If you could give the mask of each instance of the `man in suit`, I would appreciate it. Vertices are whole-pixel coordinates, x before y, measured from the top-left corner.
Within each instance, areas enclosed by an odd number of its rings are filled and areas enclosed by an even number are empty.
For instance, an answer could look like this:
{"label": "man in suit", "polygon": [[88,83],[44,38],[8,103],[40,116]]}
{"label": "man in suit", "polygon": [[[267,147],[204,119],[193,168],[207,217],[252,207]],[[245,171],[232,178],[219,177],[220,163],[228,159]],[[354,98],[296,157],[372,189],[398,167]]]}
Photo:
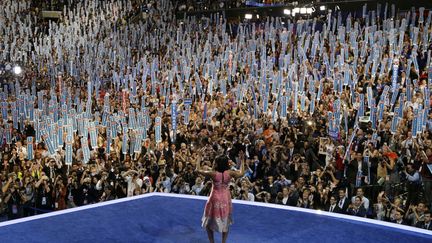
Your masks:
{"label": "man in suit", "polygon": [[287,152],[288,157],[288,161],[290,162],[294,161],[293,160],[294,153],[295,155],[298,151],[294,148],[294,142],[290,141],[288,145],[288,152],[287,150],[288,154]]}
{"label": "man in suit", "polygon": [[361,198],[362,204],[366,210],[367,212],[369,209],[370,202],[369,199],[364,196],[364,192],[363,188],[357,188],[356,195],[352,197],[352,203],[354,203],[355,199],[356,196],[359,196]]}
{"label": "man in suit", "polygon": [[432,230],[431,213],[430,211],[426,211],[423,215],[424,215],[424,221],[419,221],[416,225],[416,227],[428,230]]}
{"label": "man in suit", "polygon": [[336,213],[341,213],[341,208],[338,206],[337,201],[335,196],[331,196],[330,199],[330,204],[326,207],[326,211]]}
{"label": "man in suit", "polygon": [[362,217],[366,217],[367,210],[366,212],[366,210],[362,204],[362,200],[360,196],[356,196],[355,198],[355,202],[349,206],[348,211],[347,211],[349,215]]}
{"label": "man in suit", "polygon": [[346,194],[345,189],[339,189],[339,200],[337,204],[340,209],[340,213],[346,214],[349,206],[350,205],[350,201],[347,197]]}
{"label": "man in suit", "polygon": [[395,215],[394,213],[394,218],[391,222],[402,225],[409,225],[405,219],[403,218],[404,212],[401,210],[396,210]]}
{"label": "man in suit", "polygon": [[288,187],[284,187],[282,191],[283,198],[282,199],[279,204],[291,206],[296,206],[298,200],[298,196],[292,189]]}
{"label": "man in suit", "polygon": [[361,179],[361,185],[363,185],[367,174],[368,174],[368,165],[363,159],[363,154],[361,153],[354,153],[353,159],[348,163],[346,173],[347,178],[352,187],[356,186],[357,178],[357,177],[360,172],[362,176]]}

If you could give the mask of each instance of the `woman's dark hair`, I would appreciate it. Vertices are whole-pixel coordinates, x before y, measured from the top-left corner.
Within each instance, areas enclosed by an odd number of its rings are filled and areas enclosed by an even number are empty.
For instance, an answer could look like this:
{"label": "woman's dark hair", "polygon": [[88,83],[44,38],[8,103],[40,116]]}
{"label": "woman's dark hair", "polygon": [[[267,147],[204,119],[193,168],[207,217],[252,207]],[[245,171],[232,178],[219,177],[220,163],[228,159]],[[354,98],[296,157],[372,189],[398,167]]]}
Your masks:
{"label": "woman's dark hair", "polygon": [[221,173],[222,173],[227,170],[229,170],[229,168],[228,157],[225,155],[221,155],[215,158],[215,170]]}

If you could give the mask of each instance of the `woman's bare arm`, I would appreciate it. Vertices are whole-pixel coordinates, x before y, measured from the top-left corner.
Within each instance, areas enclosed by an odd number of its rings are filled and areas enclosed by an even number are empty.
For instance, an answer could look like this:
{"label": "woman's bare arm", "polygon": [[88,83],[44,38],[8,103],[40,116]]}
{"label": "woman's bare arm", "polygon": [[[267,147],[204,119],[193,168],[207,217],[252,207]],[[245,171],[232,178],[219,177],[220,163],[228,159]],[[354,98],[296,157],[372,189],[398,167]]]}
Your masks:
{"label": "woman's bare arm", "polygon": [[202,151],[201,149],[198,153],[196,164],[196,169],[195,171],[199,174],[206,176],[214,177],[215,173],[216,172],[206,170],[202,170],[201,168],[202,154],[201,156]]}

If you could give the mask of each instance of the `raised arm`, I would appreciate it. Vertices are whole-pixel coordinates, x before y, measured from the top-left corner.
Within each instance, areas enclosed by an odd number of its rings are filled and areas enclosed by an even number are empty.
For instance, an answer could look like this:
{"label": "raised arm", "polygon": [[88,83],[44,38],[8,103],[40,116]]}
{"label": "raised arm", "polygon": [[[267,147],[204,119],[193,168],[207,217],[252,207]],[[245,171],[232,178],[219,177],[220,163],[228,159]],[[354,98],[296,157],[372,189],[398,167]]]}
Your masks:
{"label": "raised arm", "polygon": [[243,152],[241,152],[240,151],[239,158],[241,161],[240,171],[229,171],[230,176],[235,178],[239,178],[244,176],[245,172],[245,157]]}
{"label": "raised arm", "polygon": [[202,148],[198,153],[196,164],[196,169],[195,171],[199,174],[206,176],[208,176],[213,177],[215,173],[216,172],[206,170],[202,170],[201,168],[202,154],[201,156],[202,152]]}

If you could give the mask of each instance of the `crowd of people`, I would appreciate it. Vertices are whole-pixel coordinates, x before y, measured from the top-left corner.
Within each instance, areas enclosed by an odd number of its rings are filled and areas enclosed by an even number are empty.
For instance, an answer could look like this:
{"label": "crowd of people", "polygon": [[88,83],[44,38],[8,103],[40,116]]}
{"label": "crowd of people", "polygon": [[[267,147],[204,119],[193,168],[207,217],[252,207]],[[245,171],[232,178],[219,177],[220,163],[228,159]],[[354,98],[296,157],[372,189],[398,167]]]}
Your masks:
{"label": "crowd of people", "polygon": [[[323,23],[313,19],[283,22],[278,17],[255,23],[230,22],[218,15],[209,18],[176,20],[174,16],[175,5],[169,1],[142,1],[149,9],[148,18],[138,23],[131,23],[126,20],[136,9],[130,0],[108,1],[91,0],[65,7],[61,20],[41,27],[29,1],[2,1],[0,11],[0,58],[4,65],[1,94],[0,153],[1,211],[12,219],[152,192],[164,192],[208,196],[212,187],[210,179],[196,173],[198,151],[205,151],[199,166],[211,170],[216,155],[227,154],[233,170],[245,160],[246,176],[230,181],[230,191],[234,199],[271,203],[342,213],[431,229],[430,214],[432,199],[432,143],[429,87],[432,83],[430,64],[432,31],[431,24],[432,12],[422,9],[401,14],[366,11],[360,19],[349,16],[344,20],[340,13],[329,14]],[[21,65],[23,72],[12,75],[16,65]]]}

